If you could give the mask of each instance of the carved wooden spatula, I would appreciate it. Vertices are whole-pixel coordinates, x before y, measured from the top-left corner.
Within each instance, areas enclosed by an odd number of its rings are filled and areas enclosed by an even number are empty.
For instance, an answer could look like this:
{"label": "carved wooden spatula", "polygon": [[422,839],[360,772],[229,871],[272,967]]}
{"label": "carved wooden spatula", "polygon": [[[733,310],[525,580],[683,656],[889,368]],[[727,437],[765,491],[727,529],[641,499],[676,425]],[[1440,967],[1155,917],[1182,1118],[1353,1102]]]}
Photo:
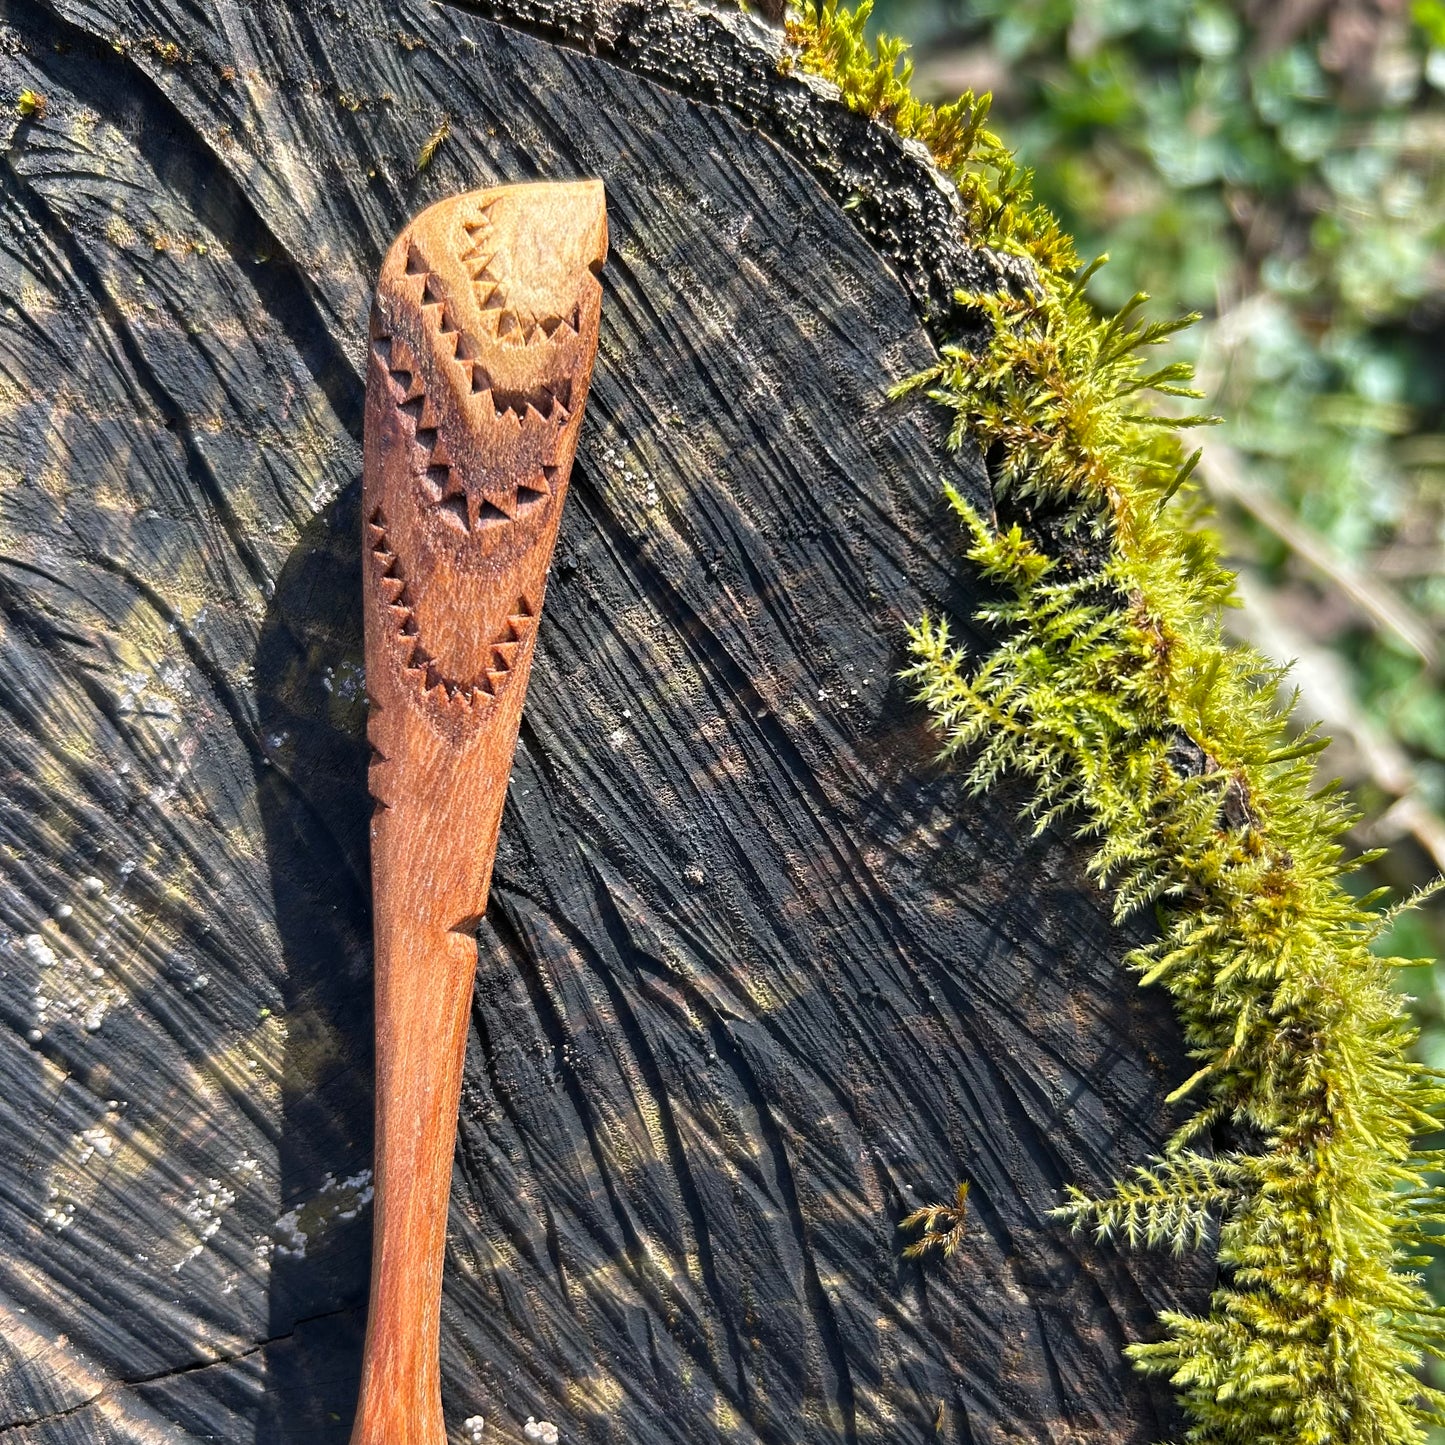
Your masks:
{"label": "carved wooden spatula", "polygon": [[363,484],[366,664],[374,814],[371,830],[376,986],[376,1142],[373,1268],[362,1386],[352,1445],[444,1445],[438,1352],[441,1280],[459,1090],[476,958],[475,930],[484,908],[552,552],[597,346],[607,222],[601,182],[507,186],[468,193],[426,209],[401,232],[382,264],[371,324]]}

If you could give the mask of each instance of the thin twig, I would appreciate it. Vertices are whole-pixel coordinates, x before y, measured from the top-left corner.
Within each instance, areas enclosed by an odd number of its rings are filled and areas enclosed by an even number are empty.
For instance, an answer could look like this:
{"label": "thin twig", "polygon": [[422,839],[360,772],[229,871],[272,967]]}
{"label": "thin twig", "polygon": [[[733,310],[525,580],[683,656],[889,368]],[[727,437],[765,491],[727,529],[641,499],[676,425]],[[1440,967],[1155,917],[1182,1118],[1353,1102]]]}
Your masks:
{"label": "thin twig", "polygon": [[1273,497],[1248,483],[1238,453],[1229,445],[1212,438],[1202,441],[1203,455],[1199,469],[1212,495],[1229,499],[1274,533],[1291,551],[1327,578],[1382,630],[1391,634],[1434,669],[1439,660],[1439,646],[1432,626],[1388,585],[1359,571],[1324,538]]}

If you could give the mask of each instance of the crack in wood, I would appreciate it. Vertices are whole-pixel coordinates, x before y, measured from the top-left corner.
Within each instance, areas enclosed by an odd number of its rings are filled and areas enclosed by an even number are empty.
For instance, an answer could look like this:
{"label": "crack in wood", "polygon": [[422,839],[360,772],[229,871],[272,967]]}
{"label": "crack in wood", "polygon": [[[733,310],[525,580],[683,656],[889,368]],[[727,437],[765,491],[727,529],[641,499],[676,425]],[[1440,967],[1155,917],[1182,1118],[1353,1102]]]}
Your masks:
{"label": "crack in wood", "polygon": [[137,1389],[237,1364],[250,1358],[275,1345],[290,1342],[304,1327],[357,1312],[349,1306],[298,1319],[289,1331],[258,1341],[234,1353],[214,1359],[196,1361],[143,1375],[109,1380],[83,1399],[61,1409],[15,1419],[0,1424],[0,1439],[17,1431],[32,1429],[75,1416],[94,1407],[101,1401],[122,1391]]}

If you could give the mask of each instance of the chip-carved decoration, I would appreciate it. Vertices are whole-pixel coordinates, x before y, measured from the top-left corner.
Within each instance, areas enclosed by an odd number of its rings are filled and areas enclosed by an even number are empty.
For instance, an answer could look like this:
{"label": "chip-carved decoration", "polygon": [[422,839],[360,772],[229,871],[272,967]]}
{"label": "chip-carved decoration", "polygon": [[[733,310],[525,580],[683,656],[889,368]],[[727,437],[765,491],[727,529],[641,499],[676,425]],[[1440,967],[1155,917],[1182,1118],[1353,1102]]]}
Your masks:
{"label": "chip-carved decoration", "polygon": [[550,563],[597,346],[606,222],[602,185],[587,181],[497,188],[456,197],[424,211],[401,232],[382,263],[370,328],[363,493],[365,620],[369,720],[377,1033],[376,1183],[372,1289],[362,1387],[352,1445],[444,1445],[437,1339],[442,1263],[458,1095],[476,953],[474,929],[483,912]]}

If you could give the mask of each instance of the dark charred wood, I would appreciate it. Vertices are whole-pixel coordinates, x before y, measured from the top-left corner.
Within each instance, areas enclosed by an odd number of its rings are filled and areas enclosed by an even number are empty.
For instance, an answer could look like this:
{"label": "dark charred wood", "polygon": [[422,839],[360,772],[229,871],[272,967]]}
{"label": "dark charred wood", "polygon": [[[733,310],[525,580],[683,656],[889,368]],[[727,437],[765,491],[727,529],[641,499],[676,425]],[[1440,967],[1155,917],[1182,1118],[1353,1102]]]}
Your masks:
{"label": "dark charred wood", "polygon": [[[1166,1137],[1165,1094],[1188,1070],[1164,997],[1140,991],[1118,962],[1137,934],[1115,926],[1073,843],[1020,825],[1015,796],[967,796],[898,682],[907,625],[926,608],[964,620],[976,599],[939,488],[940,472],[984,504],[982,464],[943,461],[941,418],[884,394],[933,355],[919,318],[946,325],[954,288],[1008,282],[1010,266],[976,249],[919,157],[777,64],[778,33],[743,16],[586,0],[236,6],[215,0],[5,0],[0,5],[0,429],[0,1240],[0,1434],[18,1441],[345,1441],[354,1404],[367,1280],[372,1067],[359,496],[365,321],[380,255],[407,216],[450,192],[504,181],[596,175],[607,183],[612,239],[598,365],[547,601],[485,923],[453,1186],[442,1347],[449,1424],[485,1415],[487,1440],[522,1441],[528,1416],[591,1442],[1155,1441],[1171,1429],[1169,1407],[1120,1357],[1163,1303],[1198,1309],[1209,1285],[1203,1262],[1127,1256],[1071,1238],[1048,1216],[1067,1181],[1100,1188]],[[964,1248],[949,1262],[903,1260],[900,1218],[972,1182]],[[21,88],[46,97],[43,116],[15,112]]]}

